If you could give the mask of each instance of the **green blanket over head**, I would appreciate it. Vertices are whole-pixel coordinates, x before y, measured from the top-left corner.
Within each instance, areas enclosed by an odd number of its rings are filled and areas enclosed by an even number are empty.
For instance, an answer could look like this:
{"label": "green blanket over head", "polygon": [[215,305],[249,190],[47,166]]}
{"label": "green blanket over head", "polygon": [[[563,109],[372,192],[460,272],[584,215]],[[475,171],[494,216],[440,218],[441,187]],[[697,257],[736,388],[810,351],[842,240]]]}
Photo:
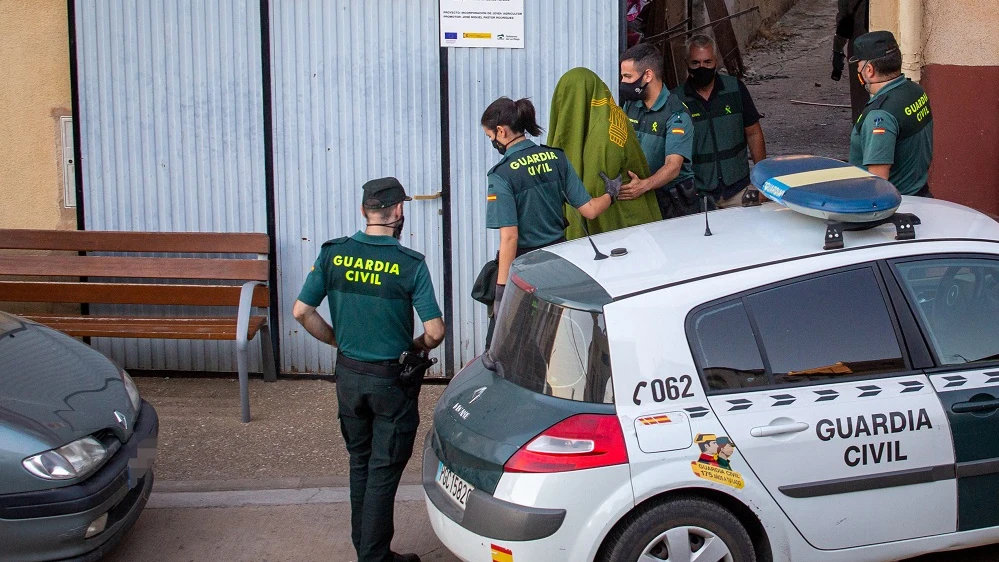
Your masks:
{"label": "green blanket over head", "polygon": [[[627,184],[629,170],[641,178],[649,177],[649,170],[642,149],[625,113],[616,105],[608,88],[596,74],[588,69],[580,67],[566,72],[557,84],[552,101],[547,145],[563,149],[591,196],[597,197],[605,193],[604,183],[599,174],[602,170],[610,179],[621,175]],[[585,220],[576,210],[567,208],[566,215],[570,224],[566,231],[567,239],[573,239],[585,236],[581,223],[584,219],[591,235],[662,219],[654,193],[650,191],[635,200],[615,202],[609,209],[595,220]]]}

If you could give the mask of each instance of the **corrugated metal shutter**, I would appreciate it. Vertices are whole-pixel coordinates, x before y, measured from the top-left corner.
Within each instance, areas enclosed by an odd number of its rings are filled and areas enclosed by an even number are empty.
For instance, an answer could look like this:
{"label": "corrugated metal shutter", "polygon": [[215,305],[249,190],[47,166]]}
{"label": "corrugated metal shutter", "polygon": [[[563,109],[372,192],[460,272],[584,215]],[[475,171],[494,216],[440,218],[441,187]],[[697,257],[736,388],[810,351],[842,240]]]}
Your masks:
{"label": "corrugated metal shutter", "polygon": [[[369,179],[395,175],[411,194],[433,194],[441,189],[439,54],[437,2],[426,0],[311,1],[271,0],[275,187],[282,337],[282,371],[332,373],[334,353],[302,330],[291,315],[293,304],[324,240],[352,234],[365,225],[359,211],[362,184]],[[439,301],[442,305],[442,256],[440,199],[407,203],[403,244],[425,254]],[[319,311],[328,319],[326,304]]]}
{"label": "corrugated metal shutter", "polygon": [[482,112],[496,98],[504,95],[513,98],[530,97],[536,107],[539,123],[545,128],[549,117],[551,97],[558,80],[565,71],[580,66],[594,70],[615,93],[618,80],[619,33],[618,28],[620,3],[616,0],[528,0],[525,4],[525,49],[450,49],[448,55],[450,116],[454,285],[455,289],[455,332],[456,360],[461,367],[483,350],[487,323],[485,306],[470,299],[471,286],[482,264],[496,254],[499,236],[485,230],[485,174],[499,158],[483,134],[479,123]]}
{"label": "corrugated metal shutter", "polygon": [[[83,160],[85,221],[88,230],[266,232],[259,2],[239,0],[182,1],[108,0],[76,0],[76,27],[80,97],[79,108]],[[130,368],[235,371],[235,342],[95,340],[95,345]],[[251,369],[259,370],[259,352],[251,352]]]}

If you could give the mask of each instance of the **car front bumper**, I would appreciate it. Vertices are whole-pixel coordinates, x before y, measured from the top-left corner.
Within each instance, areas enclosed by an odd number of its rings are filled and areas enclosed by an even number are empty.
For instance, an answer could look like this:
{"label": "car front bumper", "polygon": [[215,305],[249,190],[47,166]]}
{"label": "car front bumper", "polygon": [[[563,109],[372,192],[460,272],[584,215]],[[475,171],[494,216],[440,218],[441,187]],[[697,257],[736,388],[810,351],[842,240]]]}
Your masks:
{"label": "car front bumper", "polygon": [[[112,548],[135,522],[148,500],[153,481],[152,465],[155,455],[158,430],[158,416],[151,405],[143,401],[133,435],[99,470],[81,483],[54,489],[16,494],[0,495],[0,532],[4,560],[10,562],[35,562],[60,561],[88,562],[99,559]],[[84,538],[88,527],[105,513],[109,516],[105,529],[93,537]]]}

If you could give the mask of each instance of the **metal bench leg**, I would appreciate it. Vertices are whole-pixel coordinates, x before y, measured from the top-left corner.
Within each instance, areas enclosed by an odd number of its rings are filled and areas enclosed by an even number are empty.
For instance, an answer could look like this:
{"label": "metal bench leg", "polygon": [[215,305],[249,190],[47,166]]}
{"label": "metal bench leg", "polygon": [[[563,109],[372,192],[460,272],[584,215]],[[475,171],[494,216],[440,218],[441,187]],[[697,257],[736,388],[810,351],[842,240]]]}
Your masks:
{"label": "metal bench leg", "polygon": [[244,337],[241,341],[237,341],[237,354],[238,372],[240,392],[242,421],[246,423],[250,422],[250,408],[248,382],[248,368],[247,343]]}
{"label": "metal bench leg", "polygon": [[264,375],[265,382],[275,382],[277,378],[273,349],[269,327],[265,324],[260,327],[258,337],[260,341]]}

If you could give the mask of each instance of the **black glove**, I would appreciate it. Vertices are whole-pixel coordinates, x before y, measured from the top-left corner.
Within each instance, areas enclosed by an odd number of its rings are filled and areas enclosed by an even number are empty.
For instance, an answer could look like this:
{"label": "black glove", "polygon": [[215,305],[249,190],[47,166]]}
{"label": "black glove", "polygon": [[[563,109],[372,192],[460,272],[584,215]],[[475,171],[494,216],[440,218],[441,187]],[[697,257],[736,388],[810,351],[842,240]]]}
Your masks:
{"label": "black glove", "polygon": [[493,305],[494,309],[497,309],[502,299],[503,293],[505,288],[505,284],[497,284],[495,287],[495,295]]}
{"label": "black glove", "polygon": [[835,81],[839,81],[845,68],[846,56],[843,52],[833,50],[831,79]]}
{"label": "black glove", "polygon": [[608,195],[610,195],[612,202],[617,201],[622,184],[622,176],[620,175],[613,180],[608,177],[602,170],[599,175],[605,184],[605,190]]}

